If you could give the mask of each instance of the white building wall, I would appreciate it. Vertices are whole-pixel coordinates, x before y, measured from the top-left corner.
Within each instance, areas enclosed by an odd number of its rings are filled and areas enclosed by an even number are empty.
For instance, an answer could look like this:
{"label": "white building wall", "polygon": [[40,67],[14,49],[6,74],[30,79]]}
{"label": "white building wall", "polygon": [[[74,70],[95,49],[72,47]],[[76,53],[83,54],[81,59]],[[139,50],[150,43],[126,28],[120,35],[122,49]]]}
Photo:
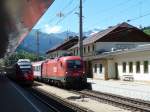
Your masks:
{"label": "white building wall", "polygon": [[[125,75],[133,75],[134,79],[134,80],[143,81],[150,81],[150,51],[142,51],[144,52],[140,52],[128,53],[116,56],[114,59],[115,62],[118,63],[118,74],[121,79],[122,79],[122,76]],[[148,61],[148,73],[144,73],[144,64],[143,66],[144,61]],[[140,73],[136,73],[136,62],[139,61],[140,61]],[[129,62],[133,62],[133,73],[129,73]],[[122,63],[125,62],[126,62],[127,66],[126,64],[126,73],[123,73],[123,67]]]}
{"label": "white building wall", "polygon": [[108,60],[108,78],[111,79],[115,78],[116,75],[115,70],[115,64],[113,60]]}
{"label": "white building wall", "polygon": [[[105,68],[103,64],[99,62],[93,62],[92,65],[92,71],[94,78],[99,79],[104,79],[105,75]],[[100,69],[100,66],[98,65],[102,64],[102,73],[99,73]],[[95,64],[97,64],[97,71],[95,73]]]}

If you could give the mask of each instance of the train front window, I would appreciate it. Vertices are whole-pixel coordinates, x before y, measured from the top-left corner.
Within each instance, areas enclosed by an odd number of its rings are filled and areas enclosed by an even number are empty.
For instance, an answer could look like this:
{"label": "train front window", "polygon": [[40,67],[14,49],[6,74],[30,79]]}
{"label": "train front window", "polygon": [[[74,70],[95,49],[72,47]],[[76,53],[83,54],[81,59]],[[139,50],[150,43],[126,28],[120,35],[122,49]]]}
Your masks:
{"label": "train front window", "polygon": [[68,69],[77,69],[82,68],[82,65],[80,60],[69,60],[67,61]]}
{"label": "train front window", "polygon": [[21,71],[24,72],[32,70],[32,69],[31,65],[27,65],[25,66],[20,66]]}

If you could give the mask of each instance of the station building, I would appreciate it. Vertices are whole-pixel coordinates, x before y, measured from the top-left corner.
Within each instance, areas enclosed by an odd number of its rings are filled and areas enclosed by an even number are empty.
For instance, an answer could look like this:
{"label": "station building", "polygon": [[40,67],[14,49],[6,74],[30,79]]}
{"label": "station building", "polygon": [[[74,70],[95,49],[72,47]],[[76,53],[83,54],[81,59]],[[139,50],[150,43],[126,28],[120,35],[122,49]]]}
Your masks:
{"label": "station building", "polygon": [[98,79],[102,79],[106,80],[111,79],[130,80],[145,81],[150,81],[150,56],[149,58],[150,52],[150,44],[145,44],[147,45],[139,45],[138,47],[130,49],[127,49],[110,52],[106,52],[102,54],[92,58],[92,69],[93,77]]}
{"label": "station building", "polygon": [[[147,45],[147,48],[148,47],[150,43],[150,36],[144,33],[144,32],[137,28],[127,23],[122,23],[115,26],[110,27],[107,29],[101,31],[83,40],[83,57],[85,64],[85,69],[87,76],[87,77],[92,78],[105,80],[112,79],[119,79],[124,80],[124,79],[145,80],[150,80],[150,74],[146,76],[149,72],[149,66],[150,61],[148,57],[150,53],[150,51],[146,50],[144,50],[146,47],[141,47]],[[79,55],[78,39],[77,41],[73,43],[74,40],[69,40],[60,45],[56,48],[51,50],[47,53],[49,57],[54,53],[62,51],[68,51],[73,53],[73,55]],[[70,45],[71,41],[73,44]],[[69,46],[67,47],[62,47],[64,46]],[[140,49],[142,50],[137,50]]]}
{"label": "station building", "polygon": [[114,69],[114,74],[109,74],[117,78],[118,79],[124,80],[127,79],[127,80],[131,78],[132,79],[133,77],[133,80],[142,81],[150,81],[150,56],[149,58],[150,54],[150,44],[146,45],[141,45],[136,48],[124,51],[122,51],[114,53],[113,60],[111,61],[111,65],[115,65],[113,66],[112,67],[113,71]]}
{"label": "station building", "polygon": [[[127,51],[131,49],[137,48],[138,46],[143,45],[150,44],[150,36],[144,33],[144,32],[137,28],[127,23],[122,23],[115,26],[109,27],[108,29],[104,30],[101,31],[95,34],[90,37],[83,40],[83,54],[84,54],[83,58],[85,62],[85,67],[87,76],[91,78],[101,79],[105,80],[112,79],[119,79],[123,78],[120,76],[123,75],[120,70],[122,70],[117,67],[121,67],[119,65],[121,62],[121,54],[117,59],[117,55],[116,54],[116,58],[111,56],[113,53],[121,51]],[[75,55],[79,55],[79,49],[77,44],[75,45],[69,49]],[[126,75],[128,78],[130,74],[126,73]],[[127,54],[126,59],[128,56]],[[115,58],[116,62],[114,60]],[[120,58],[120,63],[119,61]]]}
{"label": "station building", "polygon": [[46,52],[47,56],[47,58],[53,58],[58,57],[64,55],[66,54],[64,53],[67,53],[69,48],[70,48],[78,43],[78,38],[76,35],[75,37],[71,37],[67,38],[64,42],[52,48]]}

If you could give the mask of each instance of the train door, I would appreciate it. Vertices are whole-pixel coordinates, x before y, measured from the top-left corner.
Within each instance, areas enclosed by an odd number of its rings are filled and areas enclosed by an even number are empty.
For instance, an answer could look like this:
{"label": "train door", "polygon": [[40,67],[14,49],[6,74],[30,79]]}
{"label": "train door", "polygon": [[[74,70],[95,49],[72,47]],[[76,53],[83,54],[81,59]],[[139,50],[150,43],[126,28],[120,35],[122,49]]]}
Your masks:
{"label": "train door", "polygon": [[42,67],[42,76],[41,74],[42,78],[45,78],[47,73],[46,70],[47,67],[45,62],[44,64],[43,62]]}
{"label": "train door", "polygon": [[40,70],[41,76],[40,77],[42,80],[43,68],[43,62],[41,65],[41,72]]}
{"label": "train door", "polygon": [[62,77],[64,73],[63,64],[60,60],[57,64],[57,69],[58,67],[57,72],[58,76]]}
{"label": "train door", "polygon": [[92,67],[92,62],[90,61],[84,61],[84,65],[85,73],[86,74],[88,78],[93,78]]}
{"label": "train door", "polygon": [[118,63],[115,63],[115,79],[118,79]]}

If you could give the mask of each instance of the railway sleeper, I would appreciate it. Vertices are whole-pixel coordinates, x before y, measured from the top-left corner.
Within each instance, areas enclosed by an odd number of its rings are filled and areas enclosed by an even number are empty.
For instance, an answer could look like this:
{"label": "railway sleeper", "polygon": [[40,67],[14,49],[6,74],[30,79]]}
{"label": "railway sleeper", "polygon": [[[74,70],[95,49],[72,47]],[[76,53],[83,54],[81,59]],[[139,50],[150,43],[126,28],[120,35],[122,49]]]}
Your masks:
{"label": "railway sleeper", "polygon": [[150,112],[150,107],[140,104],[134,103],[131,102],[126,100],[127,99],[123,100],[120,100],[112,98],[114,97],[110,98],[106,97],[107,96],[103,97],[105,96],[95,95],[91,93],[89,93],[83,92],[85,93],[79,92],[79,93],[84,95],[88,97],[90,97],[98,101],[101,100],[105,102],[110,103],[114,105],[124,107],[129,108],[133,110],[135,110],[135,109],[140,111],[149,112]]}

